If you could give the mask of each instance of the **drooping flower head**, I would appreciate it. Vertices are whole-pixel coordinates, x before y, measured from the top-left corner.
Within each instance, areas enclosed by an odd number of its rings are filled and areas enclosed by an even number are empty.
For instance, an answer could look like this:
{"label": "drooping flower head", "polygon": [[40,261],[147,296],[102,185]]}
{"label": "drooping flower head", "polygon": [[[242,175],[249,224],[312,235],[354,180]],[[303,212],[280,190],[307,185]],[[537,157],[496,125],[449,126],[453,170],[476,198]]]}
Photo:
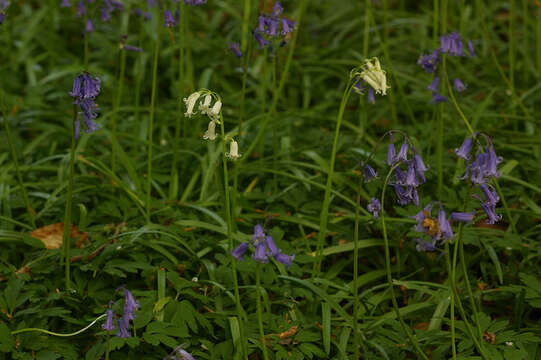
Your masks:
{"label": "drooping flower head", "polygon": [[463,56],[463,46],[461,37],[458,32],[453,32],[447,35],[442,35],[440,38],[440,50],[444,53],[448,54],[452,56]]}
{"label": "drooping flower head", "polygon": [[[266,235],[261,224],[254,225],[254,231],[252,237],[252,245],[254,249],[252,259],[261,263],[267,263],[271,257],[272,258],[286,266],[286,268],[290,266],[294,258],[294,255],[289,255],[283,254],[276,244],[272,236]],[[249,248],[249,243],[244,242],[231,251],[232,256],[236,258],[239,261],[243,260],[244,254]]]}
{"label": "drooping flower head", "polygon": [[[89,73],[86,72],[77,76],[74,80],[72,91],[68,94],[74,98],[74,103],[80,107],[86,134],[92,132],[98,129],[100,127],[93,121],[97,116],[97,106],[94,102],[94,99],[99,95],[101,88],[101,83],[99,78],[92,77]],[[78,117],[75,123],[75,138],[77,139],[79,135],[80,125]]]}
{"label": "drooping flower head", "polygon": [[233,139],[231,139],[230,142],[230,147],[229,151],[226,155],[229,159],[234,160],[235,160],[241,157],[241,154],[239,154],[238,143]]}
{"label": "drooping flower head", "polygon": [[131,336],[129,332],[129,322],[122,318],[118,318],[117,321],[118,332],[117,332],[116,336],[120,338],[128,338]]}
{"label": "drooping flower head", "polygon": [[271,53],[273,49],[272,44],[273,39],[277,39],[281,42],[279,47],[285,45],[285,41],[281,38],[292,32],[296,26],[296,22],[293,21],[282,16],[284,10],[279,1],[275,1],[271,14],[259,14],[257,25],[253,32],[260,49],[262,49],[269,44],[269,49]]}
{"label": "drooping flower head", "polygon": [[419,65],[428,73],[433,73],[436,69],[437,65],[439,61],[439,57],[440,49],[438,49],[427,55],[421,55],[418,60],[417,63]]}
{"label": "drooping flower head", "polygon": [[378,58],[375,57],[371,59],[366,59],[364,63],[359,70],[354,73],[355,77],[359,76],[365,82],[375,90],[376,94],[386,95],[386,90],[391,87],[387,86],[386,73],[382,69]]}
{"label": "drooping flower head", "polygon": [[379,213],[381,210],[381,204],[380,200],[376,199],[377,198],[372,197],[370,202],[367,207],[367,210],[373,215],[374,219],[377,219],[379,217]]}
{"label": "drooping flower head", "polygon": [[123,318],[127,321],[134,320],[135,318],[135,313],[134,315],[135,309],[136,311],[139,306],[139,304],[134,298],[130,291],[125,288],[124,287],[125,303],[124,307]]}

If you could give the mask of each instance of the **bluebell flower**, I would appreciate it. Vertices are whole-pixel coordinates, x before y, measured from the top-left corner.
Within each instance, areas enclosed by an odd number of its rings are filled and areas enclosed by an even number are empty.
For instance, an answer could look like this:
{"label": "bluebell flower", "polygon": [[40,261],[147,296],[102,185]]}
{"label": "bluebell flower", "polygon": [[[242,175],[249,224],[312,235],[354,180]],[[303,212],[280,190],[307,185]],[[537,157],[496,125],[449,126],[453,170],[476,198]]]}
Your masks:
{"label": "bluebell flower", "polygon": [[263,241],[255,245],[255,251],[252,257],[255,261],[262,263],[267,263],[268,261],[266,245],[267,244]]}
{"label": "bluebell flower", "polygon": [[470,153],[472,145],[473,143],[471,135],[470,137],[466,138],[460,147],[461,148],[456,148],[454,151],[457,156],[463,159],[468,160],[470,159]]}
{"label": "bluebell flower", "polygon": [[396,161],[396,153],[394,145],[392,142],[390,142],[387,149],[387,159],[386,163],[389,165],[391,165],[395,163]]}
{"label": "bluebell flower", "polygon": [[266,236],[265,239],[268,251],[268,255],[272,256],[274,257],[280,253],[280,251],[276,245],[272,237],[273,236]]}
{"label": "bluebell flower", "polygon": [[86,25],[85,27],[85,31],[88,33],[90,33],[94,31],[93,23],[92,23],[91,19],[87,19]]}
{"label": "bluebell flower", "polygon": [[72,6],[70,2],[70,0],[62,0],[61,5],[59,6],[64,7],[70,7]]}
{"label": "bluebell flower", "polygon": [[395,188],[395,193],[397,196],[397,200],[399,204],[403,206],[409,204],[412,200],[409,195],[409,192],[404,190],[404,188],[398,184],[393,184],[394,190]]}
{"label": "bluebell flower", "polygon": [[475,53],[472,41],[468,41],[468,49],[471,57],[475,57]]}
{"label": "bluebell flower", "polygon": [[231,252],[232,256],[236,258],[237,261],[241,261],[243,259],[244,253],[248,250],[249,246],[249,244],[245,242],[243,242],[233,250],[231,250]]}
{"label": "bluebell flower", "polygon": [[233,51],[234,54],[239,58],[243,57],[242,56],[242,52],[241,52],[239,43],[235,42],[230,42],[229,45],[229,50]]}
{"label": "bluebell flower", "polygon": [[467,87],[459,78],[455,78],[454,81],[454,87],[457,92],[461,92],[465,91]]}
{"label": "bluebell flower", "polygon": [[254,232],[252,236],[252,241],[254,246],[261,242],[263,242],[266,236],[261,225],[259,224],[258,224],[254,226]]}
{"label": "bluebell flower", "polygon": [[113,316],[114,316],[112,308],[111,309],[113,302],[111,301],[110,300],[107,312],[106,321],[101,327],[102,327],[102,329],[109,331],[111,331],[115,329],[115,326],[113,320]]}
{"label": "bluebell flower", "polygon": [[367,164],[364,169],[364,181],[367,182],[368,182],[378,177],[378,175],[376,171],[369,165]]}
{"label": "bluebell flower", "polygon": [[421,55],[417,62],[417,64],[421,66],[427,73],[433,73],[436,69],[437,65],[439,61],[439,55],[440,49],[436,50],[430,54],[426,55]]}
{"label": "bluebell flower", "polygon": [[407,161],[408,145],[407,141],[406,141],[402,144],[396,159],[396,161]]}
{"label": "bluebell flower", "polygon": [[474,213],[472,212],[452,212],[451,215],[451,219],[456,221],[463,222],[472,222],[474,217]]}
{"label": "bluebell flower", "polygon": [[257,32],[264,33],[266,30],[266,17],[262,15],[259,15],[258,20],[258,25],[256,29]]}
{"label": "bluebell flower", "polygon": [[431,84],[428,87],[429,90],[433,92],[438,92],[438,88],[440,80],[440,78],[436,76],[433,80]]}
{"label": "bluebell flower", "polygon": [[164,13],[164,26],[167,27],[176,26],[176,23],[170,11],[169,10],[165,10]]}
{"label": "bluebell flower", "polygon": [[272,12],[272,16],[275,17],[276,17],[280,16],[283,12],[284,8],[281,5],[279,1],[276,1],[274,4]]}
{"label": "bluebell flower", "polygon": [[139,304],[134,298],[130,291],[125,288],[124,287],[125,302],[123,316],[123,320],[124,318],[126,322],[128,322],[135,319],[135,315],[134,313],[137,309],[139,306]]}
{"label": "bluebell flower", "polygon": [[446,217],[446,214],[444,210],[440,208],[439,212],[438,213],[438,222],[441,234],[441,237],[445,240],[451,239],[454,235],[451,227]]}
{"label": "bluebell flower", "polygon": [[288,268],[292,265],[292,261],[293,261],[295,256],[294,254],[290,256],[282,253],[278,253],[275,257],[276,261],[277,261],[281,263],[287,268]]}
{"label": "bluebell flower", "polygon": [[415,169],[414,164],[413,162],[409,162],[408,169],[404,185],[413,187],[417,187],[419,184],[419,182],[417,178]]}
{"label": "bluebell flower", "polygon": [[284,18],[281,19],[282,25],[281,35],[285,35],[294,31],[296,24],[294,21]]}
{"label": "bluebell flower", "polygon": [[373,104],[375,104],[375,98],[374,91],[372,87],[369,87],[367,93],[367,99],[368,103]]}
{"label": "bluebell flower", "polygon": [[442,35],[440,38],[440,48],[443,53],[446,53],[452,56],[463,56],[463,46],[461,37],[458,32],[454,32],[447,35]]}
{"label": "bluebell flower", "polygon": [[423,182],[423,183],[426,182],[425,173],[428,169],[428,168],[424,163],[421,156],[420,155],[416,153],[414,156],[413,160],[415,168],[416,171],[419,176]]}
{"label": "bluebell flower", "polygon": [[84,0],[80,0],[77,4],[77,10],[76,15],[79,17],[83,17],[86,12],[86,8],[84,2]]}
{"label": "bluebell flower", "polygon": [[494,205],[498,203],[500,199],[497,193],[493,187],[484,183],[479,185],[485,197],[487,203],[494,204]]}
{"label": "bluebell flower", "polygon": [[502,219],[501,215],[496,214],[495,209],[495,204],[489,203],[490,202],[485,202],[481,204],[481,205],[487,216],[486,224],[494,224]]}
{"label": "bluebell flower", "polygon": [[120,318],[118,319],[117,320],[117,326],[118,330],[116,336],[120,338],[129,338],[130,336],[129,329],[128,331],[129,324],[130,323],[124,320],[126,319]]}
{"label": "bluebell flower", "polygon": [[377,219],[379,217],[379,213],[381,210],[381,202],[376,198],[372,197],[370,202],[367,207],[367,210],[373,215],[374,219]]}
{"label": "bluebell flower", "polygon": [[142,52],[143,50],[142,48],[133,46],[131,45],[125,44],[121,44],[121,49],[127,51],[138,52]]}
{"label": "bluebell flower", "polygon": [[439,93],[440,92],[432,92],[432,98],[430,102],[430,104],[435,104],[445,102],[447,102],[447,98]]}
{"label": "bluebell flower", "polygon": [[428,204],[420,211],[414,216],[413,217],[416,221],[417,223],[415,227],[414,225],[414,230],[418,232],[425,232],[425,226],[424,228],[425,219],[430,218],[431,208],[432,210],[432,205]]}
{"label": "bluebell flower", "polygon": [[206,0],[184,0],[184,3],[188,5],[193,5],[197,6],[205,4],[208,1]]}
{"label": "bluebell flower", "polygon": [[0,25],[2,25],[5,19],[5,15],[1,9],[0,11]]}
{"label": "bluebell flower", "polygon": [[[93,121],[97,116],[96,112],[97,106],[94,102],[95,97],[97,97],[101,89],[101,84],[99,78],[94,78],[89,74],[85,72],[74,79],[72,91],[68,94],[74,98],[74,104],[78,105],[82,112],[83,117],[83,121],[85,125],[85,132],[89,133],[94,131],[100,127],[95,123]],[[77,140],[80,130],[79,119],[76,119],[75,125],[75,136]]]}
{"label": "bluebell flower", "polygon": [[258,32],[253,32],[254,36],[258,44],[259,49],[261,49],[265,48],[266,45],[270,43]]}

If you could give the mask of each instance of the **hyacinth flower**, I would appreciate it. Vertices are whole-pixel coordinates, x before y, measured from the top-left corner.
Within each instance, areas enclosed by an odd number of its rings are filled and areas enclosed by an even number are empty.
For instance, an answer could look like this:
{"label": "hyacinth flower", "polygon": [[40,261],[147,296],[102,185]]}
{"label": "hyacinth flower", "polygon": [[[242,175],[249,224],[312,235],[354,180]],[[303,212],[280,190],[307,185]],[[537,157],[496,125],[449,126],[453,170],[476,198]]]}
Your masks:
{"label": "hyacinth flower", "polygon": [[451,213],[451,219],[455,221],[464,222],[468,223],[473,221],[474,215],[476,215],[472,212],[455,212]]}
{"label": "hyacinth flower", "polygon": [[88,33],[90,33],[94,31],[94,27],[92,22],[91,19],[87,19],[86,25],[85,27],[85,31]]}
{"label": "hyacinth flower", "polygon": [[111,308],[113,303],[114,302],[110,301],[108,307],[108,309],[106,313],[107,314],[106,318],[106,322],[101,326],[103,330],[111,331],[115,329],[115,324],[114,326],[113,318],[114,314],[112,308]]}
{"label": "hyacinth flower", "polygon": [[427,55],[421,55],[417,62],[417,64],[421,66],[427,73],[433,73],[436,69],[439,59],[440,49],[438,49]]}
{"label": "hyacinth flower", "polygon": [[379,213],[381,210],[381,204],[380,200],[376,199],[377,198],[372,197],[370,202],[367,207],[367,210],[373,215],[374,219],[377,219],[379,217]]}
{"label": "hyacinth flower", "polygon": [[176,26],[176,22],[172,15],[171,11],[167,10],[165,10],[164,13],[164,27],[174,27]]}
{"label": "hyacinth flower", "polygon": [[102,4],[103,5],[100,9],[101,19],[103,22],[107,22],[111,19],[112,15],[112,14],[115,10],[122,11],[123,9],[123,4],[120,2],[116,0],[104,0]]}
{"label": "hyacinth flower", "polygon": [[372,88],[377,94],[386,95],[386,90],[391,87],[387,85],[386,72],[382,69],[378,58],[375,57],[371,59],[366,59],[359,69],[356,69],[352,76],[362,80]]}
{"label": "hyacinth flower", "polygon": [[454,87],[457,92],[461,92],[465,91],[467,87],[459,78],[455,78],[453,83]]}
{"label": "hyacinth flower", "polygon": [[86,8],[84,2],[84,0],[79,0],[77,4],[77,8],[76,15],[79,17],[81,17],[85,15],[86,13]]}
{"label": "hyacinth flower", "polygon": [[[85,127],[84,132],[90,133],[98,129],[100,127],[93,121],[97,116],[97,106],[94,102],[95,98],[99,95],[101,88],[101,83],[99,78],[92,77],[89,73],[85,72],[75,78],[72,91],[68,94],[74,98],[73,104],[79,106],[83,118],[83,122]],[[80,125],[79,120],[77,117],[74,124],[75,128],[75,138],[78,139],[80,131]]]}
{"label": "hyacinth flower", "polygon": [[260,14],[258,18],[257,27],[254,29],[253,34],[258,44],[259,49],[264,49],[268,44],[271,54],[273,49],[272,43],[274,38],[278,40],[278,47],[284,46],[286,42],[283,37],[293,32],[296,26],[296,22],[293,21],[282,16],[284,10],[279,1],[276,1],[270,14]]}
{"label": "hyacinth flower", "polygon": [[470,52],[470,57],[475,57],[475,52],[472,41],[468,41],[468,45],[467,43],[469,54]]}
{"label": "hyacinth flower", "polygon": [[229,50],[230,50],[234,53],[237,58],[241,58],[242,56],[242,52],[240,49],[240,44],[237,42],[230,42],[229,45]]}
{"label": "hyacinth flower", "polygon": [[444,243],[446,241],[451,240],[454,236],[450,223],[444,210],[440,207],[437,218],[432,218],[431,215],[432,205],[430,203],[413,217],[417,223],[414,227],[415,231],[423,234],[429,238],[429,241],[424,241],[424,239],[417,239],[416,249],[419,251],[436,251],[436,245],[440,242]]}
{"label": "hyacinth flower", "polygon": [[440,38],[440,48],[441,52],[448,54],[452,56],[464,56],[463,51],[463,46],[461,37],[458,32],[454,32],[447,35],[442,35]]}
{"label": "hyacinth flower", "polygon": [[[291,265],[295,255],[289,255],[282,253],[280,249],[276,245],[272,237],[266,235],[261,225],[257,224],[254,228],[254,232],[252,236],[252,244],[254,248],[254,252],[251,258],[260,263],[267,263],[271,257],[272,258],[286,266],[287,269]],[[246,252],[250,247],[247,242],[243,242],[230,252],[238,261],[242,261]]]}
{"label": "hyacinth flower", "polygon": [[238,144],[234,139],[230,139],[230,148],[228,153],[226,153],[226,157],[231,160],[236,160],[241,157],[241,154],[239,154],[238,145]]}
{"label": "hyacinth flower", "polygon": [[378,175],[376,171],[371,166],[367,164],[364,169],[364,180],[365,182],[369,182],[374,179],[378,178]]}

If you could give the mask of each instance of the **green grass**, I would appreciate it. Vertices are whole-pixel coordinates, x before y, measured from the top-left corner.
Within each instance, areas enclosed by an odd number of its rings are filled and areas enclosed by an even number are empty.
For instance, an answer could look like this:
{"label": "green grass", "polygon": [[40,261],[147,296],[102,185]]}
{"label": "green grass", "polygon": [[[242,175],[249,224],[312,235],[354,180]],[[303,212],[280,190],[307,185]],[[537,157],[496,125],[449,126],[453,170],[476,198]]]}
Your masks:
{"label": "green grass", "polygon": [[[273,1],[210,0],[199,8],[182,4],[181,27],[163,28],[163,9],[175,10],[178,3],[168,0],[149,10],[145,0],[123,0],[125,10],[106,23],[99,20],[102,0],[91,3],[85,17],[77,17],[75,8],[60,8],[60,1],[12,1],[0,30],[0,246],[0,351],[6,359],[164,359],[180,345],[198,359],[447,359],[540,359],[540,286],[541,194],[541,6],[535,1],[396,0],[282,1],[285,16],[299,23],[282,48],[276,40],[273,51],[260,50],[251,33],[262,9],[272,10]],[[481,191],[460,179],[467,165],[452,153],[473,131],[489,135],[499,156],[501,177],[491,182],[501,199],[496,208],[503,220],[486,226],[484,212],[471,194]],[[393,188],[384,180],[391,167],[385,164],[388,139],[381,136],[394,129],[397,152],[404,132],[429,167],[426,183],[419,187],[420,206],[399,206]],[[452,211],[476,211],[474,224],[452,224],[455,237],[434,252],[417,252],[413,216],[429,202]],[[80,137],[71,153],[73,124],[72,81],[84,70],[101,79],[102,90],[98,97],[100,130]],[[465,42],[472,39],[477,56],[446,57],[436,70],[447,102],[432,106],[428,86],[434,77],[417,65],[418,58],[439,46],[439,35],[458,30]],[[285,254],[296,254],[289,269],[273,259],[262,267],[248,256],[235,262],[229,250],[252,237],[254,225],[260,223]],[[202,139],[209,119],[205,116],[186,117],[183,99],[199,89],[209,89],[222,98],[221,128],[214,143]],[[377,56],[391,88],[372,105],[351,89],[350,71]],[[100,329],[110,299],[116,316],[121,316],[124,303],[121,284],[131,291],[140,305],[127,340]],[[65,249],[46,249],[30,232],[63,221],[65,217],[89,237],[79,246],[74,238]],[[380,177],[364,184],[360,163],[370,158]],[[376,221],[366,209],[372,197],[384,199],[384,211]],[[241,158],[232,162],[225,157],[231,138],[239,142]],[[126,44],[143,47],[142,53],[120,51],[121,35],[128,34]],[[245,55],[239,60],[228,48],[228,42],[239,42]],[[467,90],[458,94],[451,86],[456,77],[467,83]],[[133,14],[136,7],[153,13],[149,22]],[[83,36],[85,19],[93,19],[95,31]]]}

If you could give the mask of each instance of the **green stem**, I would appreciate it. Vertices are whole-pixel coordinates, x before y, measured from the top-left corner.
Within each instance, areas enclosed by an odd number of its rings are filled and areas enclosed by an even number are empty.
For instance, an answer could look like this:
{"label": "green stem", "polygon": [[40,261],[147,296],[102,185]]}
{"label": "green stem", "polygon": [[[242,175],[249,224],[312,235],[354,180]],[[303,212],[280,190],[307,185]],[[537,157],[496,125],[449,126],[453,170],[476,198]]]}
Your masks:
{"label": "green stem", "polygon": [[154,52],[153,69],[152,86],[151,97],[150,112],[148,130],[148,146],[147,169],[146,198],[146,220],[147,224],[151,223],[150,213],[151,201],[151,192],[152,170],[152,158],[153,136],[153,126],[155,110],[156,87],[157,81],[157,73],[159,53],[159,46],[161,29],[158,29]]}
{"label": "green stem", "polygon": [[506,200],[500,187],[499,183],[497,179],[494,179],[494,184],[500,198],[501,198],[504,209],[504,210],[509,221],[514,234],[519,234],[518,229],[517,231],[516,225],[512,217]]}
{"label": "green stem", "polygon": [[103,314],[98,317],[87,326],[75,332],[71,333],[64,334],[62,333],[56,333],[45,329],[35,328],[27,328],[16,330],[11,332],[11,335],[14,335],[26,332],[30,332],[34,331],[41,332],[46,334],[55,336],[60,337],[69,337],[77,335],[87,330],[91,327],[97,322],[107,316],[106,312],[105,314]]}
{"label": "green stem", "polygon": [[372,6],[372,0],[365,0],[364,19],[363,41],[363,56],[365,59],[368,58],[368,53],[370,41],[369,34],[370,26],[370,22]]}
{"label": "green stem", "polygon": [[278,88],[274,93],[273,99],[270,110],[264,120],[260,127],[255,139],[250,145],[240,160],[241,162],[248,158],[265,133],[266,128],[271,118],[275,113],[277,105],[288,77],[298,35],[302,24],[302,20],[307,4],[307,0],[301,0],[299,7],[299,12],[297,25],[290,43],[289,44],[288,54],[284,69],[281,75]]}
{"label": "green stem", "polygon": [[[273,163],[273,169],[276,170],[278,169],[278,158],[280,150],[279,148],[278,137],[277,130],[278,132],[278,126],[277,121],[274,121],[274,124],[272,124],[272,135],[273,157],[272,155]],[[276,91],[276,85],[277,57],[276,53],[272,58],[272,88]],[[276,174],[273,174],[273,194],[278,194],[278,178]],[[272,118],[277,118],[273,116]]]}
{"label": "green stem", "polygon": [[88,31],[86,31],[86,24],[88,20],[88,11],[86,11],[84,15],[83,22],[84,36],[84,69],[88,71],[89,46],[88,41]]}
{"label": "green stem", "polygon": [[1,96],[2,115],[4,124],[7,138],[16,172],[17,180],[22,192],[25,205],[30,216],[31,223],[35,230],[36,226],[35,218],[36,214],[32,207],[31,207],[27,192],[26,187],[23,181],[22,174],[19,167],[17,152],[12,138],[6,108],[5,110],[4,96],[6,95],[0,94]]}
{"label": "green stem", "polygon": [[352,90],[353,84],[352,79],[349,79],[345,90],[343,94],[338,114],[335,132],[329,165],[325,190],[321,213],[320,216],[320,230],[318,235],[317,250],[317,257],[316,268],[313,274],[313,278],[317,277],[321,269],[322,256],[322,252],[327,229],[328,215],[332,182],[334,174],[334,168],[340,129],[346,106]]}
{"label": "green stem", "polygon": [[[514,31],[516,11],[515,10],[515,0],[509,0],[509,16],[508,39],[507,44],[508,42],[509,76],[509,83],[510,89],[512,94],[515,94],[515,44]],[[518,128],[518,119],[515,119],[514,124],[514,130],[516,131]],[[512,115],[516,115],[516,109],[514,105],[511,109]]]}
{"label": "green stem", "polygon": [[116,153],[118,144],[117,141],[117,115],[121,100],[123,89],[126,61],[126,51],[120,50],[120,71],[118,83],[117,88],[117,95],[114,102],[111,117],[112,144],[111,163],[111,170],[114,174],[116,166]]}
{"label": "green stem", "polygon": [[179,96],[177,111],[177,116],[175,126],[175,131],[174,140],[172,145],[175,147],[173,153],[173,160],[171,166],[171,180],[169,190],[169,199],[174,200],[177,198],[179,185],[179,172],[177,167],[178,157],[178,150],[180,143],[181,128],[183,116],[182,105],[182,99],[184,92],[185,75],[184,56],[185,28],[183,24],[185,20],[184,2],[182,0],[179,5],[180,7],[179,43],[179,76],[177,81],[177,85]]}
{"label": "green stem", "polygon": [[105,360],[109,360],[110,346],[110,331],[107,331],[106,343]]}
{"label": "green stem", "polygon": [[[244,334],[244,321],[245,319],[243,310],[240,302],[240,298],[238,282],[238,276],[236,266],[236,260],[231,252],[234,248],[232,232],[233,225],[232,224],[231,208],[230,195],[229,182],[228,165],[227,167],[228,160],[226,156],[227,150],[226,148],[225,125],[222,112],[220,110],[220,125],[222,148],[222,155],[224,183],[225,202],[224,205],[226,214],[227,228],[227,234],[229,249],[229,253],[231,258],[234,287],[236,307],[237,309],[237,314],[239,318],[239,323],[241,334]],[[245,339],[241,339],[241,346],[245,359],[248,359],[247,349],[245,346]]]}
{"label": "green stem", "polygon": [[76,105],[74,105],[73,112],[73,117],[71,134],[72,136],[70,156],[68,186],[66,202],[64,222],[63,237],[62,245],[64,252],[65,274],[66,290],[70,289],[70,251],[71,243],[70,239],[72,210],[73,177],[74,173],[75,152],[76,148],[75,129],[75,124],[77,120],[77,110]]}
{"label": "green stem", "polygon": [[362,180],[362,176],[359,181],[359,185],[357,193],[355,212],[354,244],[354,254],[353,258],[354,263],[353,267],[354,279],[353,283],[354,289],[353,295],[354,299],[353,310],[353,315],[354,347],[354,359],[360,359],[359,354],[359,345],[360,343],[359,338],[358,315],[359,300],[358,291],[358,260],[359,217],[359,213],[361,197]]}
{"label": "green stem", "polygon": [[[455,282],[455,268],[451,266],[451,262],[447,261],[449,277],[451,297],[450,295],[450,311],[451,343],[452,349],[453,359],[456,359],[457,355],[456,348],[456,343],[455,320],[455,298],[453,294],[453,285]],[[448,240],[445,243],[445,253],[448,254],[450,253],[449,244]]]}
{"label": "green stem", "polygon": [[433,0],[433,6],[434,10],[432,36],[433,34],[433,44],[436,48],[439,44],[439,36],[440,36],[438,27],[439,23],[439,1],[441,0]]}
{"label": "green stem", "polygon": [[391,270],[390,249],[385,222],[385,213],[384,202],[386,189],[390,178],[396,167],[400,166],[400,161],[391,168],[386,177],[383,187],[381,198],[381,215],[380,215],[384,240],[385,260],[387,279],[388,284],[391,295],[392,304],[397,318],[399,321],[404,331],[413,345],[419,357],[425,360],[429,360],[427,356],[422,350],[400,313],[394,290],[394,288]]}
{"label": "green stem", "polygon": [[267,351],[265,339],[263,323],[262,309],[261,300],[261,288],[260,279],[261,265],[259,262],[256,267],[256,280],[257,302],[257,311],[259,331],[261,344],[261,348],[263,353],[264,360],[268,360],[268,356]]}

